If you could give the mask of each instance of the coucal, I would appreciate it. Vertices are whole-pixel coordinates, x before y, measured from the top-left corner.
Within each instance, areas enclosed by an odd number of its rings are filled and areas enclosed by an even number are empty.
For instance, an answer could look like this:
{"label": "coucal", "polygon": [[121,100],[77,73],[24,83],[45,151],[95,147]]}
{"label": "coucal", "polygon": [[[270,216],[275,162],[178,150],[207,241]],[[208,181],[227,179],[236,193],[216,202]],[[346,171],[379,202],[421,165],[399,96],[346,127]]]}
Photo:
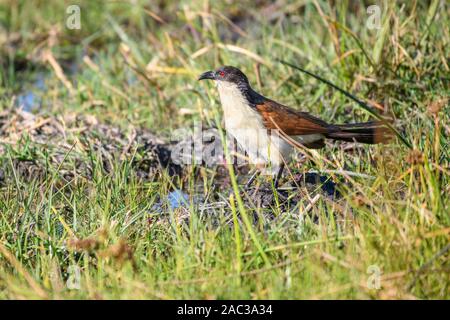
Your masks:
{"label": "coucal", "polygon": [[[285,162],[294,150],[293,146],[298,143],[308,148],[318,149],[325,146],[324,139],[352,141],[368,144],[374,144],[387,141],[391,137],[390,130],[381,122],[375,121],[351,124],[330,124],[305,112],[297,111],[261,95],[251,88],[247,76],[237,68],[230,66],[224,66],[215,71],[207,71],[200,76],[199,80],[209,79],[215,81],[218,89],[224,114],[225,130],[234,137],[242,148],[246,151],[251,162],[258,166],[263,165],[275,178],[274,184],[276,189],[284,167]],[[248,182],[247,187],[251,184],[259,172],[258,169]]]}

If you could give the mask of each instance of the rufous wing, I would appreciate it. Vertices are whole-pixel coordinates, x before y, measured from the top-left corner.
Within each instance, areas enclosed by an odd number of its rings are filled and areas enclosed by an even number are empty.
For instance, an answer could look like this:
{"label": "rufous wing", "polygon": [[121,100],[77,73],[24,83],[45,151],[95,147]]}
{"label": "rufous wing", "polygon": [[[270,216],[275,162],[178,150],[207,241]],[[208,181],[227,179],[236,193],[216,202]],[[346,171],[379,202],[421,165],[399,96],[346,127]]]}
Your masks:
{"label": "rufous wing", "polygon": [[330,126],[326,122],[307,113],[294,110],[286,106],[276,103],[278,102],[266,99],[263,103],[257,104],[255,107],[263,119],[264,124],[267,129],[277,129],[282,131],[287,135],[291,136],[326,133],[330,132]]}

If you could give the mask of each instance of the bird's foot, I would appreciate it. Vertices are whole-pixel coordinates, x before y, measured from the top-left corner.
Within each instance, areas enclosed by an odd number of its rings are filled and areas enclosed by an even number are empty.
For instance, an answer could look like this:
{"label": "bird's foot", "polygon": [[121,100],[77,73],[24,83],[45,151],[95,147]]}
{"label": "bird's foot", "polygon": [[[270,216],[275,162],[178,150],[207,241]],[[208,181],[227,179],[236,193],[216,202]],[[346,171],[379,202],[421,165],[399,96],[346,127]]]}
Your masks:
{"label": "bird's foot", "polygon": [[258,170],[254,172],[245,185],[245,189],[250,189],[252,185],[256,179],[260,174],[260,170],[259,172]]}

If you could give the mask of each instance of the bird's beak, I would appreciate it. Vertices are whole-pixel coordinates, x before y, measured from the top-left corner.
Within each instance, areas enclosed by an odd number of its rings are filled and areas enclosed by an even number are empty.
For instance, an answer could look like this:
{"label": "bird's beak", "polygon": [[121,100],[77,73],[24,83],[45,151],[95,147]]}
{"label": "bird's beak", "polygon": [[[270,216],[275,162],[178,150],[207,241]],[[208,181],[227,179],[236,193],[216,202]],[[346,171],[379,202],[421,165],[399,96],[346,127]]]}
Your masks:
{"label": "bird's beak", "polygon": [[213,80],[215,79],[215,75],[213,71],[207,71],[200,75],[200,76],[198,80],[204,80],[206,79]]}

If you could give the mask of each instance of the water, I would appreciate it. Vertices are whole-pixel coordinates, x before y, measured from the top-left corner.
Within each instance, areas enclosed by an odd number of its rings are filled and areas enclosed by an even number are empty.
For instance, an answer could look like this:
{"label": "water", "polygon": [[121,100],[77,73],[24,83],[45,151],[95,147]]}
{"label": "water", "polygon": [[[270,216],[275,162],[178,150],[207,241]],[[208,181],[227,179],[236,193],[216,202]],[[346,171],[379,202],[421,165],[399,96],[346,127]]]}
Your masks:
{"label": "water", "polygon": [[[43,97],[47,91],[46,80],[56,77],[52,71],[45,71],[41,70],[29,76],[29,78],[24,82],[18,95],[17,94],[16,106],[23,109],[25,111],[30,112],[43,108]],[[67,63],[61,65],[68,79],[76,86],[76,76],[80,70],[80,64],[81,58],[72,60]]]}
{"label": "water", "polygon": [[169,203],[170,208],[172,209],[176,209],[181,207],[184,206],[186,207],[188,205],[189,197],[187,194],[182,191],[177,189],[169,193],[167,199]]}
{"label": "water", "polygon": [[35,74],[33,81],[29,84],[25,85],[22,89],[22,91],[18,94],[16,102],[18,108],[22,108],[25,111],[30,112],[39,109],[42,105],[42,98],[40,94],[47,90],[45,83],[45,77],[46,77],[44,72],[39,72]]}

